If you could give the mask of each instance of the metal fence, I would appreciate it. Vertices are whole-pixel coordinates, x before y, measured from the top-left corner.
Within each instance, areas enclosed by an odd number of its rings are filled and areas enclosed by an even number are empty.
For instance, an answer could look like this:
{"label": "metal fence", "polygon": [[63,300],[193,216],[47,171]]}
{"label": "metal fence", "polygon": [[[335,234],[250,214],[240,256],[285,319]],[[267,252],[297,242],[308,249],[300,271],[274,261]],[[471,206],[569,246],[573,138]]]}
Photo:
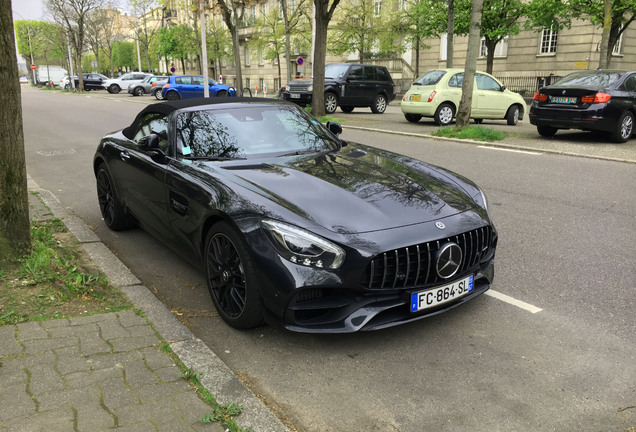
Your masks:
{"label": "metal fence", "polygon": [[560,78],[560,76],[551,75],[545,76],[501,76],[493,75],[510,90],[521,94],[525,96],[531,96],[537,90],[554,82]]}

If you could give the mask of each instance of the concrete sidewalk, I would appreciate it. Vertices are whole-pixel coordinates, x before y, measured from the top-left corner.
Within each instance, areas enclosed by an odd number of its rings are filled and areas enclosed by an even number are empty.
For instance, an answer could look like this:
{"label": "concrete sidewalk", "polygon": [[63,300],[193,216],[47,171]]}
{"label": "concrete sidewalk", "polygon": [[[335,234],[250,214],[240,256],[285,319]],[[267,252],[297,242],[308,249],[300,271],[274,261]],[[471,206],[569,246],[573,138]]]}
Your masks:
{"label": "concrete sidewalk", "polygon": [[0,431],[104,431],[108,430],[137,431],[223,431],[224,427],[218,423],[205,424],[198,421],[202,416],[211,412],[211,408],[199,398],[194,390],[181,376],[180,370],[160,348],[161,341],[155,331],[166,341],[184,364],[201,375],[201,382],[221,404],[243,405],[243,413],[235,419],[241,427],[259,432],[288,432],[288,430],[203,342],[198,339],[170,313],[160,301],[102,244],[94,233],[77,217],[69,213],[49,191],[42,190],[29,178],[29,189],[39,195],[29,194],[30,215],[39,221],[59,217],[112,284],[120,288],[136,307],[144,312],[144,319],[131,310],[77,318],[25,323],[0,328]]}

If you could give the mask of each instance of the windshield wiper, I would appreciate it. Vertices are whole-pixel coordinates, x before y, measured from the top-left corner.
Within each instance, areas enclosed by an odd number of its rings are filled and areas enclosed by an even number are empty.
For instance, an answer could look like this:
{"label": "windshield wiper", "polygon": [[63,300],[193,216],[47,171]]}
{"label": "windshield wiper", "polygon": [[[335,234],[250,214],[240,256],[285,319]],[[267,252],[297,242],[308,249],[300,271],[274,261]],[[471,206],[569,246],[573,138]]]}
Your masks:
{"label": "windshield wiper", "polygon": [[183,159],[192,160],[198,160],[219,161],[241,160],[245,160],[248,158],[242,157],[235,157],[213,156],[184,156]]}
{"label": "windshield wiper", "polygon": [[320,151],[313,149],[306,149],[304,150],[299,150],[292,152],[280,155],[278,157],[292,156],[297,155],[313,153],[317,153]]}

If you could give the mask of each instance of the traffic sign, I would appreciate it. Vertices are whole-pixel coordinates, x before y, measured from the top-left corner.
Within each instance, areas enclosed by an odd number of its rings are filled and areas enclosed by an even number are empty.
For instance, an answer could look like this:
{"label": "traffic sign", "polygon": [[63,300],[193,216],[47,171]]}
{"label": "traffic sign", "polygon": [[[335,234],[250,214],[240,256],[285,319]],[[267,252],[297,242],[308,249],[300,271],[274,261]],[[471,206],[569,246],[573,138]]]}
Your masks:
{"label": "traffic sign", "polygon": [[304,59],[302,57],[298,57],[296,60],[297,65],[302,66],[304,62]]}
{"label": "traffic sign", "polygon": [[36,65],[35,64],[31,64],[30,67],[33,71],[34,70],[36,69]]}

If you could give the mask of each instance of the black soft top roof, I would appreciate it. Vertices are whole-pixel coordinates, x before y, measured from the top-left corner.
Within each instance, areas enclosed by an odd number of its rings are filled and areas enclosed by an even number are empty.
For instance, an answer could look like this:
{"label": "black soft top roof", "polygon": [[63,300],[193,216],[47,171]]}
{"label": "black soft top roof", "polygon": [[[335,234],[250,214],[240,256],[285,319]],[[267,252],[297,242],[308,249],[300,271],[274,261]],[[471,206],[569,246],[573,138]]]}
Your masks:
{"label": "black soft top roof", "polygon": [[157,114],[168,115],[175,111],[182,109],[200,106],[220,104],[258,103],[275,103],[290,104],[281,100],[269,98],[247,97],[215,97],[213,98],[204,98],[184,99],[150,104],[138,113],[131,125],[123,129],[122,133],[128,138],[132,139],[136,130],[144,117],[150,114]]}

